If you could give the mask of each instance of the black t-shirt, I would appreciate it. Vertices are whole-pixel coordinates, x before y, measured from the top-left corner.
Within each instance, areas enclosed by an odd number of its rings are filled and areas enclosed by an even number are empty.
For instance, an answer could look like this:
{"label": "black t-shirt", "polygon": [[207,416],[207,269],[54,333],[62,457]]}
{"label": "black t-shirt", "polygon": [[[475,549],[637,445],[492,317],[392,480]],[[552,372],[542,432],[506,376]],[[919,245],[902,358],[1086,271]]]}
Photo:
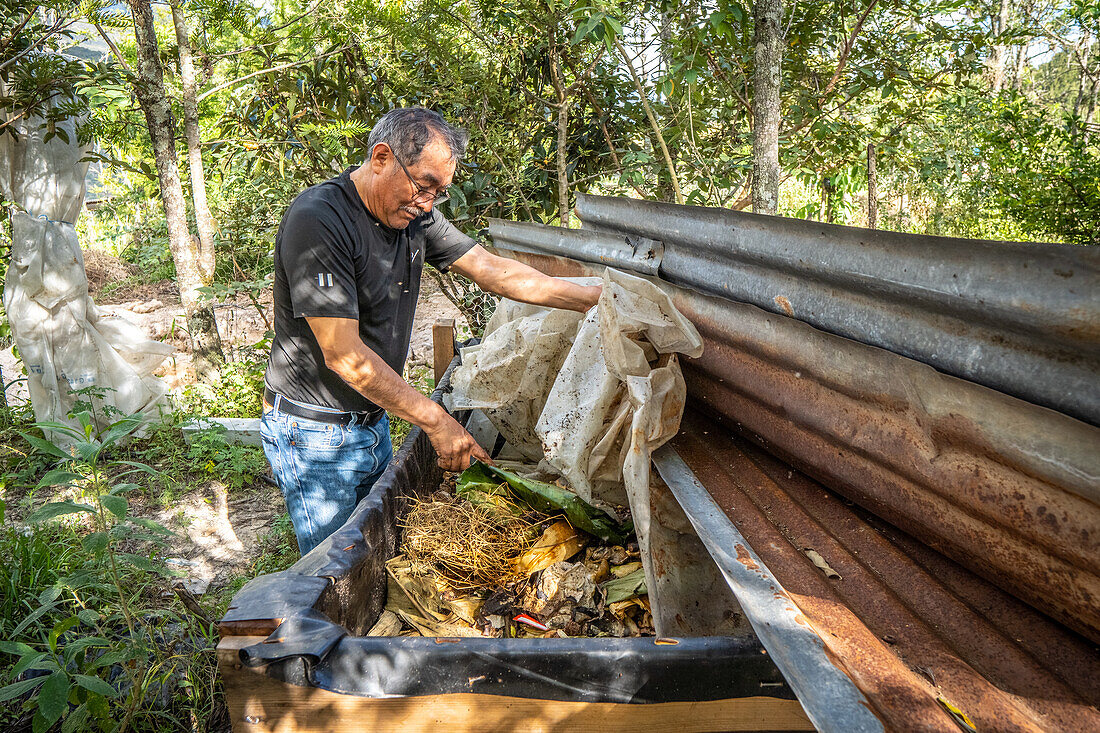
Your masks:
{"label": "black t-shirt", "polygon": [[407,355],[422,269],[425,262],[444,271],[476,243],[458,230],[434,209],[398,232],[383,225],[369,212],[350,178],[351,167],[337,177],[307,189],[294,200],[282,219],[275,243],[274,320],[275,333],[265,379],[270,388],[293,400],[343,411],[370,411],[376,406],[324,365],[324,357],[305,317],[340,317],[358,320],[361,340],[400,375]]}

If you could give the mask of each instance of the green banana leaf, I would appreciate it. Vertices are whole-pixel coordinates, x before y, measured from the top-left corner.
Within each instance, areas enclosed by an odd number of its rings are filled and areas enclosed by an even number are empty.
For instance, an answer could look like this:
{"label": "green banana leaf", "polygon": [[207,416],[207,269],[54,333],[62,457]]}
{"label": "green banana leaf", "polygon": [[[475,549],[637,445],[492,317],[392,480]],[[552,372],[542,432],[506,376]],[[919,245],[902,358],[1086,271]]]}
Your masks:
{"label": "green banana leaf", "polygon": [[601,539],[616,544],[625,544],[633,533],[632,522],[620,524],[603,511],[592,506],[573,493],[552,484],[524,478],[505,470],[477,462],[463,472],[457,480],[456,488],[458,495],[474,502],[484,501],[485,497],[478,498],[477,494],[499,495],[504,483],[513,496],[540,511],[547,512],[561,511],[566,517],[572,526]]}
{"label": "green banana leaf", "polygon": [[648,594],[645,576],[643,569],[639,569],[620,578],[611,579],[599,585],[605,591],[607,603],[613,603]]}

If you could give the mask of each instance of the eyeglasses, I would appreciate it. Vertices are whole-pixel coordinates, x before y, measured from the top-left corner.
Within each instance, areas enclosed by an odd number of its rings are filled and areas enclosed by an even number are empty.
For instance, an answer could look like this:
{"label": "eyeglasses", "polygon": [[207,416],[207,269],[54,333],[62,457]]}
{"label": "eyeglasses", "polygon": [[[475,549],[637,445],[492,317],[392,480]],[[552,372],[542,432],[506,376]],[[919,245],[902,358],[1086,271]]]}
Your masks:
{"label": "eyeglasses", "polygon": [[407,168],[397,155],[395,151],[391,148],[391,152],[394,158],[416,190],[416,194],[413,197],[413,201],[419,201],[436,205],[440,204],[448,200],[450,195],[446,188],[442,191],[437,193],[423,187],[414,180]]}

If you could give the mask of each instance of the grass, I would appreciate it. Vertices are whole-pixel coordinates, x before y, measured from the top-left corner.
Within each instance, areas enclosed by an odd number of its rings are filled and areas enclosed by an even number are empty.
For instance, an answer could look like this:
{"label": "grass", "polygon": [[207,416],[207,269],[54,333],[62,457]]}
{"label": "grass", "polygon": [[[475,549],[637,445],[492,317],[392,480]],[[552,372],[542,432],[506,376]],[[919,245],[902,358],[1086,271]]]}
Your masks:
{"label": "grass", "polygon": [[[435,388],[435,380],[431,368],[425,365],[406,366],[404,377],[407,382],[423,394],[430,396]],[[389,414],[391,441],[395,451],[402,443],[414,426],[407,421],[394,415]]]}

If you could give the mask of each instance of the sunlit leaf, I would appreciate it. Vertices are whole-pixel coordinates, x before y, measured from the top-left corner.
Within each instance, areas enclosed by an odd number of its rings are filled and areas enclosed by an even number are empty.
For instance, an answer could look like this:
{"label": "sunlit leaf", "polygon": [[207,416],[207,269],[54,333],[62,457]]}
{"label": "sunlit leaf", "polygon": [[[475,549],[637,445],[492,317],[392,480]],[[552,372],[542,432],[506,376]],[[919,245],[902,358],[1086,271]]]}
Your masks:
{"label": "sunlit leaf", "polygon": [[68,501],[61,502],[51,502],[41,507],[26,518],[28,523],[37,523],[60,516],[77,513],[95,513],[95,509],[89,505]]}

